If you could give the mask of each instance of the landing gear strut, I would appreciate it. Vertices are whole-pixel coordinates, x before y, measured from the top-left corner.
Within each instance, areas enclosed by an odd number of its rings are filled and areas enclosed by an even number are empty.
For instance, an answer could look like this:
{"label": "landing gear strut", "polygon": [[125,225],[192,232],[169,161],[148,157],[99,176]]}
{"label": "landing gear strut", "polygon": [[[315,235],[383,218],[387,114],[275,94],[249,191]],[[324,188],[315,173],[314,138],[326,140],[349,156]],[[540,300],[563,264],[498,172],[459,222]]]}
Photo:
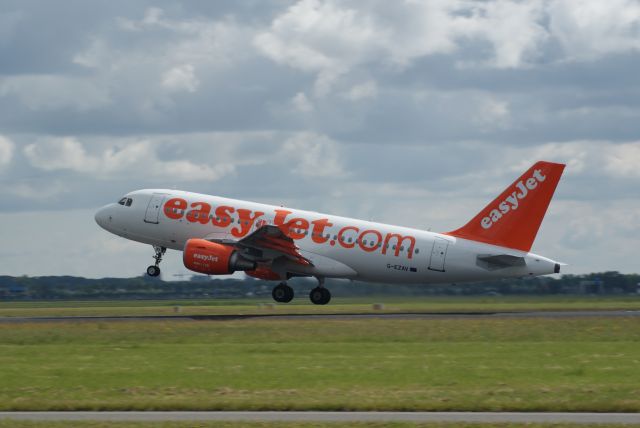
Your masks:
{"label": "landing gear strut", "polygon": [[319,283],[317,287],[312,289],[309,295],[309,297],[312,303],[318,305],[326,305],[331,299],[331,294],[329,290],[324,287],[324,278],[318,277],[318,283]]}
{"label": "landing gear strut", "polygon": [[162,259],[162,258],[166,251],[166,247],[153,246],[155,253],[153,257],[155,261],[155,264],[148,267],[146,271],[148,275],[152,277],[156,277],[160,275],[160,269],[159,265]]}
{"label": "landing gear strut", "polygon": [[282,282],[273,288],[272,292],[272,296],[275,301],[281,303],[288,303],[293,299],[294,295],[294,290],[284,282]]}

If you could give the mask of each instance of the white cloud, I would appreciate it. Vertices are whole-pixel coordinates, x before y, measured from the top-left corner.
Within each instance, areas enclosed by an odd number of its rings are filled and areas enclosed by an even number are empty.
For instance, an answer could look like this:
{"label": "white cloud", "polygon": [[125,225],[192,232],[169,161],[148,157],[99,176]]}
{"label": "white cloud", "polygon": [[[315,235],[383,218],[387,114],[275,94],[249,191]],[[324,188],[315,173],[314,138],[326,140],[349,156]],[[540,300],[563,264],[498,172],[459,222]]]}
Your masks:
{"label": "white cloud", "polygon": [[372,80],[369,80],[362,83],[355,85],[349,89],[349,91],[345,93],[344,97],[352,101],[357,101],[365,99],[376,98],[378,91],[378,87],[376,82]]}
{"label": "white cloud", "polygon": [[640,178],[640,142],[631,142],[633,143],[628,143],[617,145],[604,152],[604,167],[607,172],[616,177]]}
{"label": "white cloud", "polygon": [[254,38],[255,47],[274,62],[318,75],[314,87],[317,96],[327,95],[340,77],[356,68],[374,63],[389,67],[407,68],[416,59],[435,54],[450,54],[458,50],[464,40],[477,40],[489,42],[493,49],[493,55],[482,64],[500,68],[522,67],[530,57],[535,57],[538,48],[549,36],[541,23],[544,9],[541,1],[526,2],[510,1],[478,2],[465,0],[417,2],[412,1],[399,4],[342,2],[337,1],[301,0],[276,17],[268,30],[260,33]]}
{"label": "white cloud", "polygon": [[199,181],[203,180],[214,181],[234,172],[235,166],[229,163],[222,163],[212,166],[193,162],[189,160],[180,159],[163,160],[159,158],[155,150],[157,146],[148,141],[130,142],[120,147],[110,146],[104,150],[95,154],[88,153],[84,145],[74,138],[50,138],[37,143],[27,145],[24,149],[24,154],[32,166],[45,171],[68,170],[102,179],[122,179],[126,178],[167,179],[182,181]]}
{"label": "white cloud", "polygon": [[514,1],[501,1],[468,3],[464,5],[471,10],[472,15],[456,28],[461,36],[489,41],[493,48],[493,58],[487,59],[486,64],[499,68],[517,68],[528,64],[530,59],[538,54],[541,46],[548,38],[548,33],[542,24],[543,12],[543,3],[538,0],[524,2]]}
{"label": "white cloud", "polygon": [[145,13],[144,17],[139,21],[120,19],[122,29],[138,32],[162,30],[166,32],[157,44],[150,45],[144,44],[141,50],[131,49],[126,57],[121,57],[122,62],[127,61],[127,57],[133,57],[146,62],[164,64],[190,64],[196,68],[205,65],[209,67],[219,69],[230,65],[250,55],[246,47],[250,44],[251,28],[238,23],[228,16],[220,20],[196,19],[172,19],[166,16],[163,10],[158,8],[150,8]]}
{"label": "white cloud", "polygon": [[562,46],[568,59],[592,59],[606,54],[640,50],[640,3],[635,0],[554,0],[549,3],[548,10],[550,22],[549,26],[552,34]]}
{"label": "white cloud", "polygon": [[61,180],[48,180],[44,186],[40,183],[19,182],[1,186],[0,189],[6,194],[14,195],[20,198],[41,202],[44,200],[52,200],[61,195],[69,192],[68,186]]}
{"label": "white cloud", "polygon": [[92,79],[83,77],[73,77],[54,75],[16,75],[0,80],[0,96],[15,96],[23,104],[31,110],[51,110],[63,108],[69,108],[79,111],[87,111],[108,105],[111,101],[108,87],[104,86]]}
{"label": "white cloud", "polygon": [[373,64],[402,69],[411,66],[417,59],[437,54],[451,55],[458,52],[465,43],[486,43],[491,47],[478,58],[466,59],[456,58],[458,65],[468,67],[520,68],[535,64],[552,42],[558,42],[564,51],[559,53],[558,60],[600,56],[609,53],[632,51],[640,49],[640,3],[634,0],[613,0],[609,3],[598,0],[533,0],[529,1],[503,0],[483,1],[461,0],[407,1],[402,3],[304,0],[300,0],[275,17],[267,30],[260,32],[254,37],[253,42],[258,51],[275,62],[316,75],[314,89],[316,96],[325,96],[331,92],[341,78],[357,69],[366,68]]}
{"label": "white cloud", "polygon": [[504,127],[508,125],[510,115],[509,104],[507,101],[497,99],[494,97],[488,96],[483,99],[481,99],[478,106],[478,110],[475,115],[475,120],[483,129],[492,129]]}
{"label": "white cloud", "polygon": [[180,91],[195,92],[199,84],[199,81],[195,75],[193,65],[189,64],[178,66],[172,68],[163,74],[162,79],[162,85],[171,91]]}
{"label": "white cloud", "polygon": [[281,152],[289,159],[295,173],[308,177],[328,177],[335,178],[345,176],[345,172],[343,169],[339,146],[335,141],[325,136],[311,133],[300,133],[291,137],[284,142],[282,146]]}
{"label": "white cloud", "polygon": [[107,67],[109,68],[113,67],[113,64],[109,64],[109,49],[105,41],[100,39],[94,38],[89,47],[85,50],[74,55],[72,59],[73,63],[89,68]]}
{"label": "white cloud", "polygon": [[307,113],[313,111],[314,109],[313,105],[308,98],[304,92],[298,92],[291,100],[293,107],[298,111],[303,113]]}
{"label": "white cloud", "polygon": [[[220,85],[228,85],[227,73],[232,73],[245,61],[251,59],[254,52],[250,42],[251,34],[249,27],[235,22],[231,16],[213,20],[202,16],[195,19],[174,19],[160,8],[149,8],[140,20],[120,18],[117,22],[118,38],[108,32],[98,33],[89,38],[88,46],[74,55],[71,61],[88,69],[92,73],[91,80],[102,88],[108,88],[113,98],[141,116],[142,121],[153,121],[163,117],[168,109],[179,108],[172,100],[173,95],[196,92],[205,83],[216,83]],[[71,94],[82,93],[84,88],[69,86],[65,91]],[[117,43],[123,36],[130,42],[124,45]]]}
{"label": "white cloud", "polygon": [[13,157],[14,148],[14,144],[11,140],[4,136],[0,135],[0,168],[10,163]]}

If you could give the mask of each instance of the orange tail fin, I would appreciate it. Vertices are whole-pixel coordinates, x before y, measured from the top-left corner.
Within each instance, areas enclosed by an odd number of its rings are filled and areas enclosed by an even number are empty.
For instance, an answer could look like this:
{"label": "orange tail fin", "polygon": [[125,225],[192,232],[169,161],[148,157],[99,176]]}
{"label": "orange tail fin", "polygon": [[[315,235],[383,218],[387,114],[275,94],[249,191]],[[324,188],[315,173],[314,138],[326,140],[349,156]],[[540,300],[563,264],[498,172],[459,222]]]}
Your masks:
{"label": "orange tail fin", "polygon": [[542,161],[536,163],[463,227],[447,233],[452,236],[515,249],[528,252],[531,248],[541,223],[564,169],[566,165]]}

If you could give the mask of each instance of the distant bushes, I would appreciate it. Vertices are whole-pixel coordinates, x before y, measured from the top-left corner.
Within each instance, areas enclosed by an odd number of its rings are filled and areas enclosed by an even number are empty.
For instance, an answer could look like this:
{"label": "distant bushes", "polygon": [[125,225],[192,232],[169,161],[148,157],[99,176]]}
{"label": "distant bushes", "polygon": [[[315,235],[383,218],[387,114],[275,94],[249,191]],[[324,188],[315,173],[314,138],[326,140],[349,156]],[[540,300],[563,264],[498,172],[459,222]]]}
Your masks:
{"label": "distant bushes", "polygon": [[[165,281],[147,277],[90,279],[70,276],[22,277],[0,276],[0,298],[7,300],[119,299],[232,298],[258,296],[269,296],[274,283],[249,278],[242,279],[195,276],[187,281]],[[478,283],[423,285],[375,284],[342,280],[328,280],[326,284],[336,296],[394,295],[399,296],[450,295],[519,295],[568,294],[621,294],[636,293],[640,279],[640,275],[615,272],[605,272],[583,275],[564,275],[559,279],[547,277],[512,279]],[[290,283],[298,293],[306,292],[315,286],[315,280],[304,278],[293,278]]]}

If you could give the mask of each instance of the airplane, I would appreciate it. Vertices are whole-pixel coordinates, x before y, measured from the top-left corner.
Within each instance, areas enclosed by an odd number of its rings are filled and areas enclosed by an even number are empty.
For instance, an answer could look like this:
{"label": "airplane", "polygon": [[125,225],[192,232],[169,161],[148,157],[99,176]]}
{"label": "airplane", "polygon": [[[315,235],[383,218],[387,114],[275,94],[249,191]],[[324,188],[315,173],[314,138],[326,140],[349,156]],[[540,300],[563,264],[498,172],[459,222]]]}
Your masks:
{"label": "airplane", "polygon": [[147,189],[130,192],[116,202],[102,207],[94,216],[99,226],[116,235],[153,246],[155,263],[147,268],[147,275],[154,277],[160,274],[160,263],[167,249],[183,251],[183,263],[189,270],[208,275],[227,275],[241,270],[251,277],[280,282],[271,290],[275,302],[288,303],[294,298],[294,291],[287,281],[293,277],[315,277],[319,284],[308,294],[312,303],[322,305],[329,303],[332,294],[324,285],[326,277],[385,283],[454,283],[551,274],[560,272],[560,262],[529,252],[564,169],[564,164],[540,161],[534,164],[464,226],[449,232],[439,233],[289,208],[182,191],[162,189]]}

